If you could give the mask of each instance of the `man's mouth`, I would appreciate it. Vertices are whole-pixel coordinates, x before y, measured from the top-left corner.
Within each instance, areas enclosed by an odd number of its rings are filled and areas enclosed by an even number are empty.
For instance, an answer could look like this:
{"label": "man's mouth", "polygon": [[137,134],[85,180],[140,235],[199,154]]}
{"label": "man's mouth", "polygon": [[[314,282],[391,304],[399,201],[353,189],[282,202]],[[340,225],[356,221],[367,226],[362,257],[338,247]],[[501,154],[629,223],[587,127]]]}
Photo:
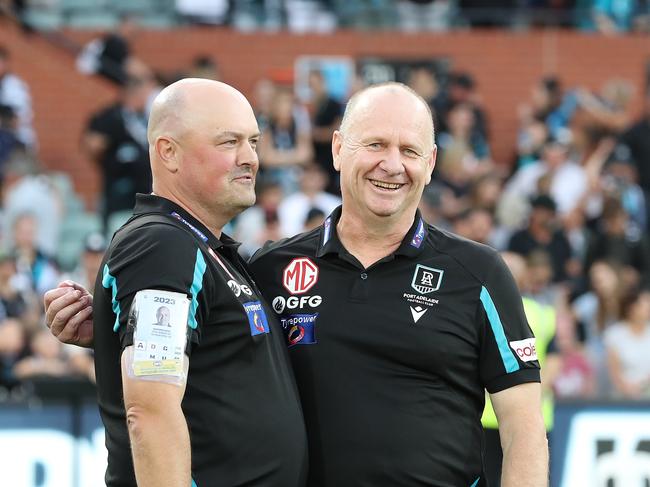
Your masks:
{"label": "man's mouth", "polygon": [[370,179],[369,181],[376,187],[389,190],[397,190],[404,186],[404,183],[391,183]]}

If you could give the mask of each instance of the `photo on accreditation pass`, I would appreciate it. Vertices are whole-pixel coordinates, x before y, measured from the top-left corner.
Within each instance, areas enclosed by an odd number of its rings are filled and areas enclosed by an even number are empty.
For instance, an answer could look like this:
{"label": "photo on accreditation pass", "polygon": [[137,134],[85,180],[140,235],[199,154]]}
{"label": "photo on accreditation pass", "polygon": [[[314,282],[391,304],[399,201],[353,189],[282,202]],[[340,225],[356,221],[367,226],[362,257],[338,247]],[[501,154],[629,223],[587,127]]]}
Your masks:
{"label": "photo on accreditation pass", "polygon": [[189,301],[184,294],[155,290],[145,290],[137,293],[129,314],[129,326],[133,328],[133,336],[134,356],[132,373],[136,376],[161,375],[176,375],[182,373],[182,360],[186,344],[188,328],[187,323],[189,308]]}

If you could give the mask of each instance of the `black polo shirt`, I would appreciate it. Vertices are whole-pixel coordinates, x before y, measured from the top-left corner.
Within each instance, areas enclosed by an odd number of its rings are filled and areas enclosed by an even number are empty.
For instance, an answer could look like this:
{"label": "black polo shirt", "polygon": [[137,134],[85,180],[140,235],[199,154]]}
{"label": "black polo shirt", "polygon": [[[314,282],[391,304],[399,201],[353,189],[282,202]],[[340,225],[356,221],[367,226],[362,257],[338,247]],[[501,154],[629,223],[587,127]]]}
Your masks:
{"label": "black polo shirt", "polygon": [[316,230],[265,247],[254,256],[250,264],[256,280],[278,315],[286,334],[307,425],[310,458],[309,487],[396,486],[483,487],[481,414],[484,406],[484,388],[493,393],[521,383],[539,381],[538,361],[522,361],[516,353],[521,341],[533,337],[525,317],[519,293],[505,264],[492,248],[451,235],[423,222],[419,214],[397,251],[366,269],[343,246],[335,233],[340,207]]}
{"label": "black polo shirt", "polygon": [[189,320],[190,336],[186,352],[190,357],[188,379],[182,406],[189,427],[192,453],[192,477],[198,487],[235,486],[301,487],[306,473],[306,436],[294,378],[290,368],[284,336],[275,317],[265,303],[237,252],[237,244],[225,235],[218,239],[203,225],[180,207],[165,199],[151,195],[138,195],[134,217],[115,234],[107,252],[95,287],[94,314],[95,357],[100,412],[106,429],[106,443],[109,454],[106,481],[109,486],[135,486],[122,393],[120,357],[125,347],[133,344],[132,327],[128,326],[129,310],[135,294],[142,289],[156,289],[184,293],[191,299]]}

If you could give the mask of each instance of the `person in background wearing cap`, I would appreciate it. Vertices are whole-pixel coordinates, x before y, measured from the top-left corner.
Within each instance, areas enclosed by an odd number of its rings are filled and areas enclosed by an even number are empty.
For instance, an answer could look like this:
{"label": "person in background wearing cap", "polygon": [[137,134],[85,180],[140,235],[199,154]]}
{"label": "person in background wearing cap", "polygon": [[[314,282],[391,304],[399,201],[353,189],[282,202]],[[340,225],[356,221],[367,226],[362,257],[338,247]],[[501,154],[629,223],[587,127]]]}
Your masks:
{"label": "person in background wearing cap", "polygon": [[554,199],[544,193],[531,199],[531,209],[527,227],[514,233],[510,239],[508,246],[508,250],[526,257],[535,250],[540,249],[547,251],[551,257],[553,265],[553,282],[561,282],[575,276],[577,268],[577,261],[573,255],[571,246],[563,230],[558,224],[556,217],[556,205]]}

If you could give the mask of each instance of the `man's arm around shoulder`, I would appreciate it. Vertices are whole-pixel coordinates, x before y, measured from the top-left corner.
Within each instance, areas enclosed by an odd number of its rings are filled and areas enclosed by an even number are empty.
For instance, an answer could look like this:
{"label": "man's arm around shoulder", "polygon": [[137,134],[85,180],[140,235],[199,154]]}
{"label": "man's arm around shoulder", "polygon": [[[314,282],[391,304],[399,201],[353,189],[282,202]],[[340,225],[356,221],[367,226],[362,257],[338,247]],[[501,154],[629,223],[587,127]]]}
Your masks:
{"label": "man's arm around shoulder", "polygon": [[545,429],[541,411],[541,387],[539,383],[524,383],[490,395],[498,420],[503,456],[502,478],[501,487],[518,487],[524,485],[528,487],[548,487],[548,447]]}
{"label": "man's arm around shoulder", "polygon": [[157,381],[137,379],[129,376],[128,369],[128,353],[132,347],[128,347],[121,356],[124,403],[136,477],[138,487],[187,487],[191,485],[191,453],[188,427],[181,406],[185,390],[185,380],[181,385]]}

